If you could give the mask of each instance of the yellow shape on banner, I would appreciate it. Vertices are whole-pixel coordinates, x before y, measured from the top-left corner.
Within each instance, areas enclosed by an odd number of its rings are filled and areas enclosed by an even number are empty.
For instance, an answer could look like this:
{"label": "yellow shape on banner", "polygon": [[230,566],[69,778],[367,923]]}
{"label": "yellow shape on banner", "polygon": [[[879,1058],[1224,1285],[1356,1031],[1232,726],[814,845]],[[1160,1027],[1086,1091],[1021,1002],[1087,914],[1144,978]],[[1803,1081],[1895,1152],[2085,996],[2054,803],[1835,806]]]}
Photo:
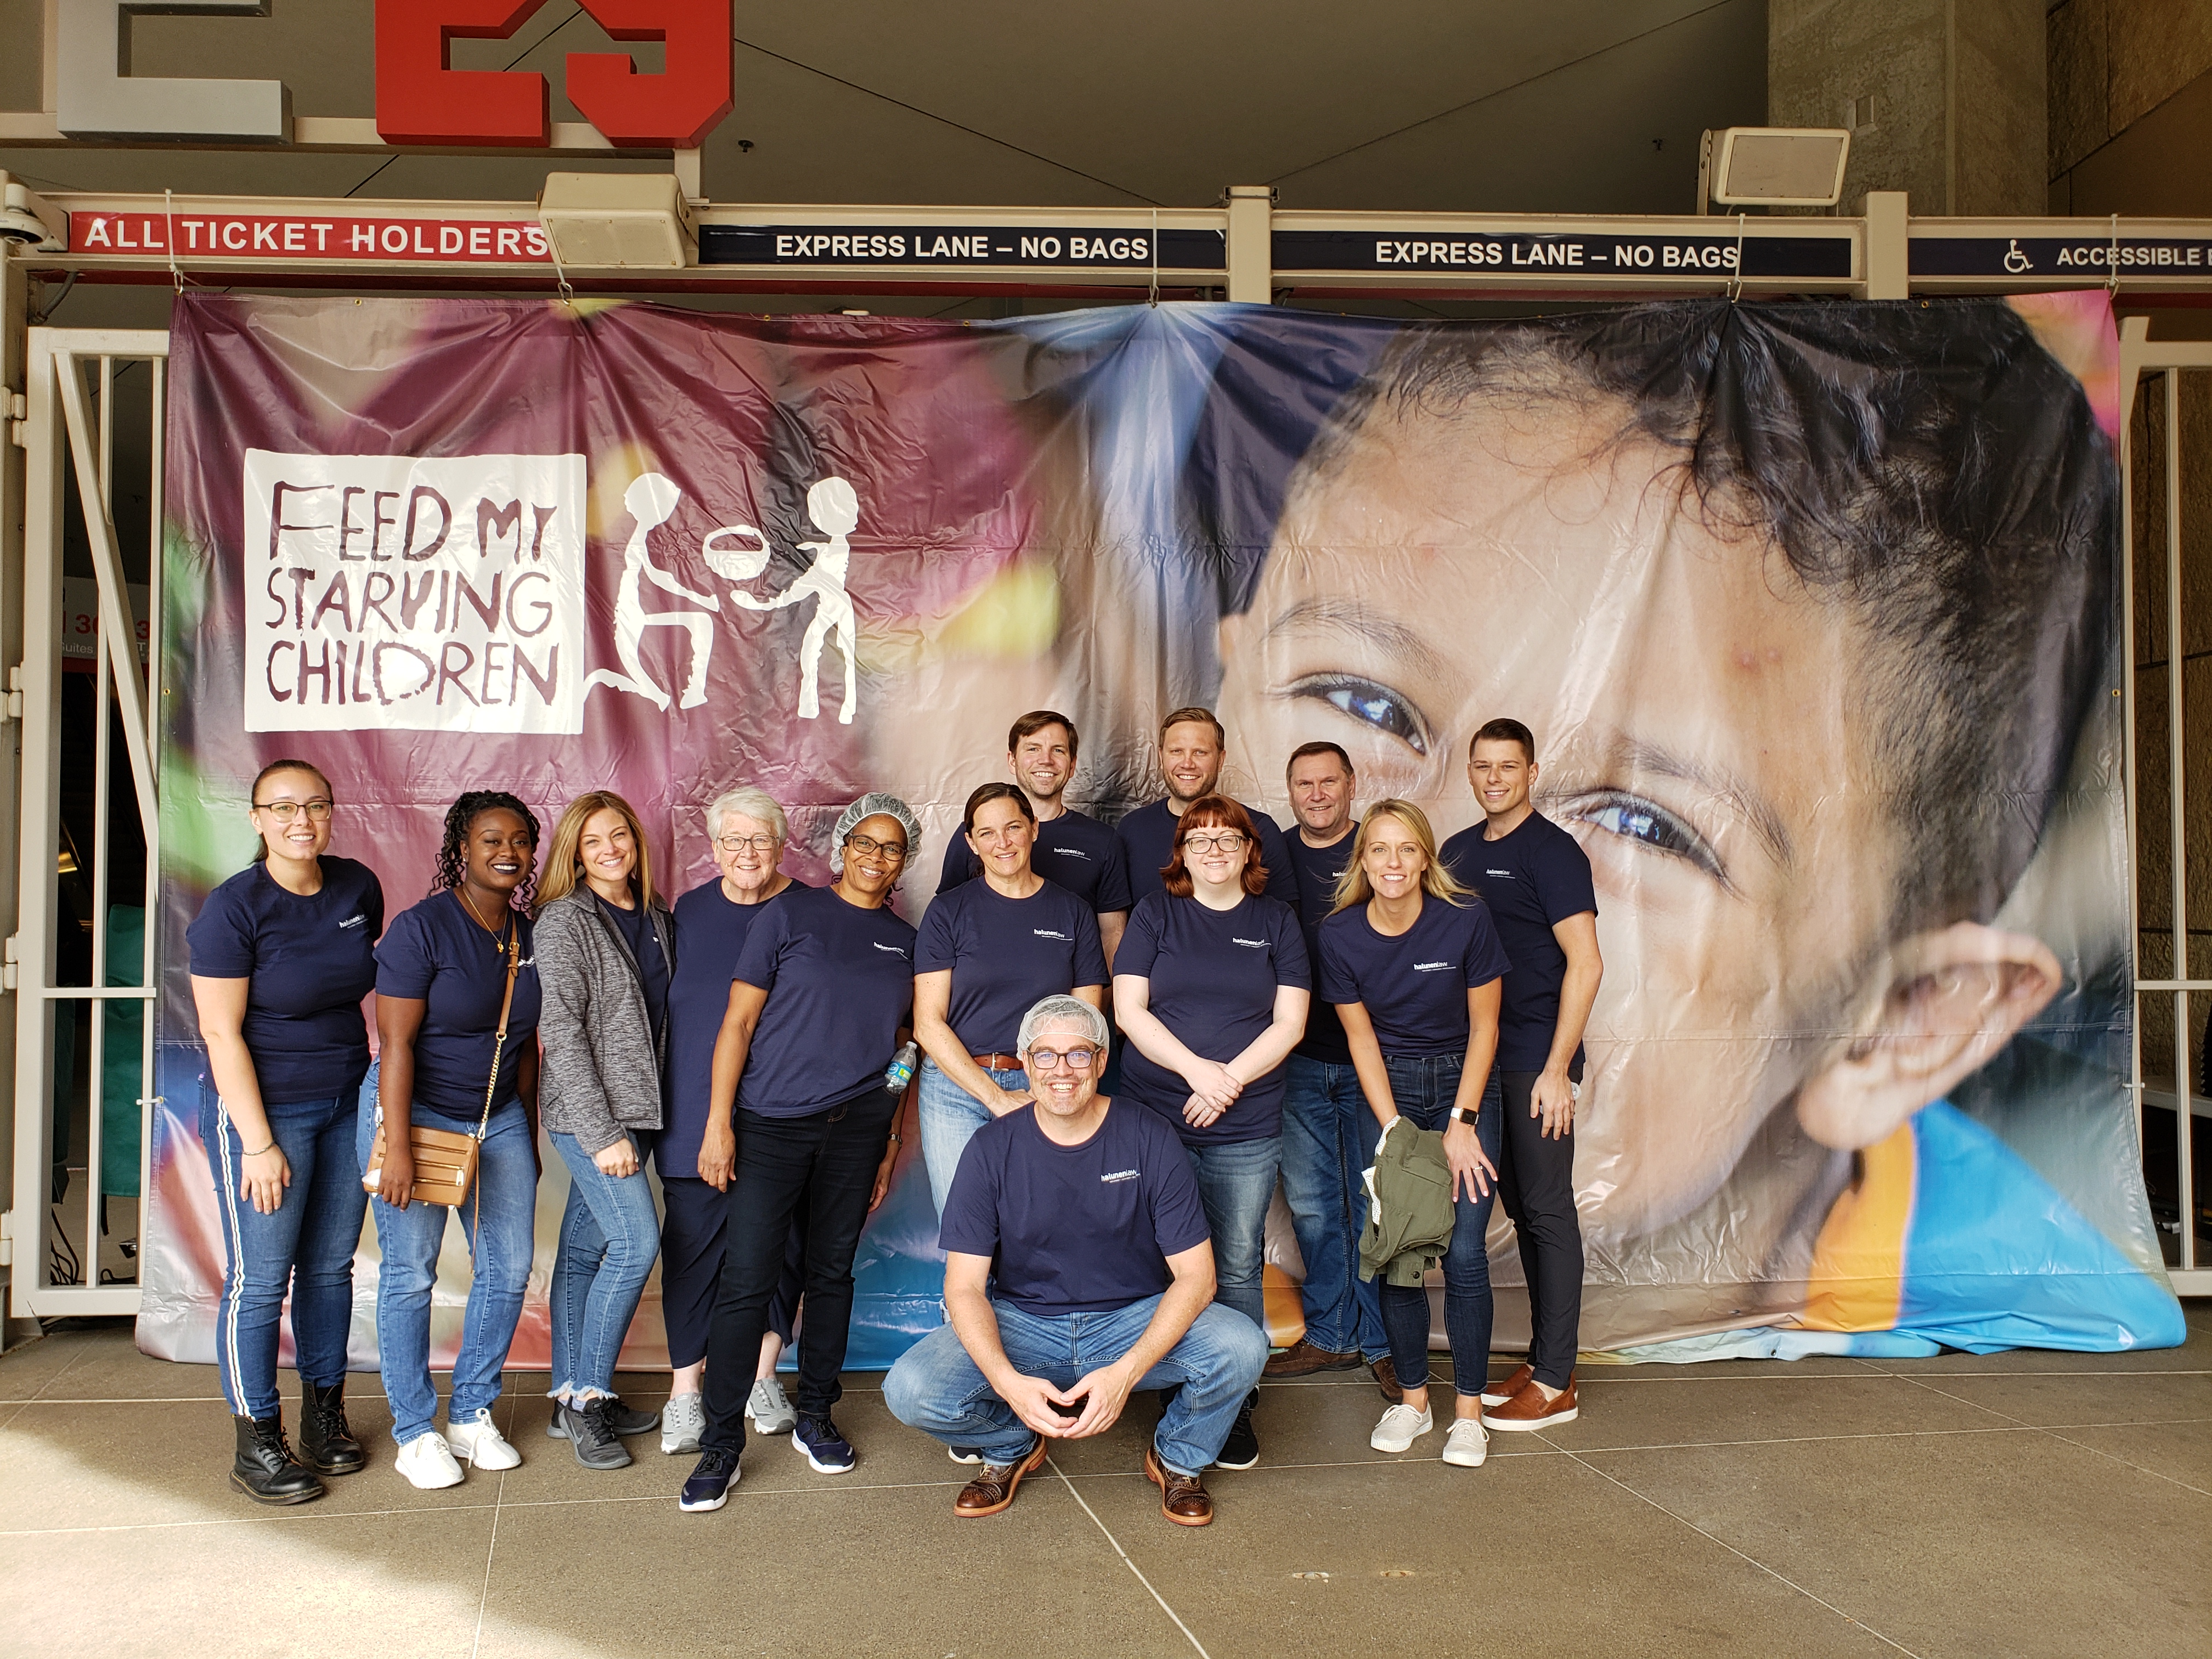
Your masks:
{"label": "yellow shape on banner", "polygon": [[1893,1330],[1900,1310],[1906,1232],[1911,1220],[1917,1177],[1917,1148],[1910,1122],[1862,1153],[1861,1179],[1838,1199],[1819,1234],[1808,1279],[1808,1296],[1799,1322],[1806,1328],[1839,1331]]}
{"label": "yellow shape on banner", "polygon": [[629,513],[623,498],[630,484],[645,472],[659,470],[657,459],[647,446],[633,441],[619,443],[595,455],[590,462],[586,514],[586,531],[591,538],[605,540],[616,532],[626,537],[629,527]]}
{"label": "yellow shape on banner", "polygon": [[950,619],[938,639],[942,650],[960,655],[1018,658],[1042,655],[1056,640],[1060,615],[1060,595],[1056,578],[1048,563],[1035,562],[1011,565],[1000,572]]}

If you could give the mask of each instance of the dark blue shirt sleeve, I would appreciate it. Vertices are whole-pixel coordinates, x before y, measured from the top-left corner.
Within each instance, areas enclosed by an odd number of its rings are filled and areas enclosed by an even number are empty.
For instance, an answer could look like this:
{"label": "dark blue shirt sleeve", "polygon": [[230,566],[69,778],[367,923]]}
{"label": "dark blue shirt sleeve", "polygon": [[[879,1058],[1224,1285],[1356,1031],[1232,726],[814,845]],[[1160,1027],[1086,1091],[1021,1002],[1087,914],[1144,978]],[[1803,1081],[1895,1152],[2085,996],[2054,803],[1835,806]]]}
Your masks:
{"label": "dark blue shirt sleeve", "polygon": [[1546,856],[1530,872],[1535,893],[1547,921],[1554,926],[1569,917],[1586,912],[1595,914],[1597,908],[1590,864],[1580,844],[1562,831]]}
{"label": "dark blue shirt sleeve", "polygon": [[987,1257],[995,1256],[999,1244],[998,1199],[1000,1170],[988,1142],[971,1139],[962,1156],[948,1193],[940,1226],[939,1246],[942,1250]]}
{"label": "dark blue shirt sleeve", "polygon": [[1324,926],[1317,931],[1319,953],[1318,994],[1325,1002],[1340,1006],[1359,1002],[1363,1000],[1351,964],[1346,957],[1341,928]]}
{"label": "dark blue shirt sleeve", "polygon": [[187,931],[191,975],[211,978],[251,978],[256,966],[257,951],[252,922],[232,890],[219,888],[212,892]]}
{"label": "dark blue shirt sleeve", "polygon": [[1096,915],[1079,908],[1074,924],[1077,929],[1073,981],[1075,986],[1108,986],[1110,982]]}
{"label": "dark blue shirt sleeve", "polygon": [[1164,901],[1149,895],[1146,902],[1140,902],[1130,916],[1115,956],[1115,974],[1148,977],[1160,951],[1160,925],[1167,914]]}
{"label": "dark blue shirt sleeve", "polygon": [[1472,988],[1501,978],[1512,966],[1504,949],[1487,906],[1477,900],[1469,906],[1469,915],[1473,925],[1469,927],[1465,958],[1466,984]]}
{"label": "dark blue shirt sleeve", "polygon": [[1095,910],[1101,915],[1129,911],[1133,902],[1126,845],[1117,834],[1109,837],[1106,869],[1098,884],[1094,898]]}
{"label": "dark blue shirt sleeve", "polygon": [[915,968],[916,974],[951,969],[956,966],[953,916],[955,907],[945,890],[942,889],[926,911],[918,932],[915,952]]}
{"label": "dark blue shirt sleeve", "polygon": [[768,993],[774,988],[784,945],[789,938],[792,906],[778,904],[750,929],[738,959],[732,978]]}
{"label": "dark blue shirt sleeve", "polygon": [[1150,1206],[1155,1239],[1164,1256],[1170,1257],[1208,1242],[1210,1233],[1198,1184],[1188,1158],[1174,1134],[1155,1114],[1151,1114],[1158,1127],[1147,1154]]}
{"label": "dark blue shirt sleeve", "polygon": [[418,1000],[427,1000],[436,970],[434,954],[417,908],[404,913],[378,945],[375,954],[377,967],[376,989],[380,996]]}
{"label": "dark blue shirt sleeve", "polygon": [[1278,984],[1310,991],[1313,981],[1311,967],[1302,928],[1294,908],[1287,908],[1273,931],[1274,960]]}

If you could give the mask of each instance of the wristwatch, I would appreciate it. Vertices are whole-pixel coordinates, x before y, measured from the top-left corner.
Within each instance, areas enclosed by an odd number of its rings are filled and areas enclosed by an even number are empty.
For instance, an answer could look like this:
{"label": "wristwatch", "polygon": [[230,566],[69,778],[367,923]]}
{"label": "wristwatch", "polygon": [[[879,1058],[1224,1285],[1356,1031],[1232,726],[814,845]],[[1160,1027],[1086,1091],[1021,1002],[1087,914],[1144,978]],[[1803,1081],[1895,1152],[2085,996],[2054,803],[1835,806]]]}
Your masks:
{"label": "wristwatch", "polygon": [[1449,1109],[1448,1115],[1452,1121],[1462,1123],[1472,1127],[1477,1127],[1480,1108],[1470,1109],[1455,1106]]}

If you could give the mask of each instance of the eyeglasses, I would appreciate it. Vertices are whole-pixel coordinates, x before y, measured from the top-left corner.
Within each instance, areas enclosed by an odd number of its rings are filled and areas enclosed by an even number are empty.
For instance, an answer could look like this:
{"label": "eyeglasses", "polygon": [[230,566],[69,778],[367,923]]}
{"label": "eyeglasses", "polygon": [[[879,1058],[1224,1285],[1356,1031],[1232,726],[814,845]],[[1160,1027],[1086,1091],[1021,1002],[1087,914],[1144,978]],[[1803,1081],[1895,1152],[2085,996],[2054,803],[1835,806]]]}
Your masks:
{"label": "eyeglasses", "polygon": [[724,852],[733,854],[748,849],[762,853],[771,851],[780,844],[779,838],[772,835],[760,834],[748,836],[724,836],[717,839],[716,845]]}
{"label": "eyeglasses", "polygon": [[331,817],[333,801],[324,798],[314,798],[302,804],[287,799],[267,803],[252,803],[254,810],[270,811],[280,823],[289,824],[301,811],[304,810],[311,821],[326,821]]}
{"label": "eyeglasses", "polygon": [[1030,1065],[1040,1070],[1051,1071],[1058,1068],[1064,1063],[1073,1069],[1087,1069],[1095,1062],[1099,1052],[1094,1048],[1079,1047],[1062,1053],[1043,1048],[1033,1048],[1028,1051],[1027,1059]]}
{"label": "eyeglasses", "polygon": [[1186,851],[1232,853],[1247,845],[1248,838],[1241,833],[1231,831],[1210,836],[1195,832],[1184,837],[1182,843]]}
{"label": "eyeglasses", "polygon": [[863,835],[853,834],[846,838],[844,845],[848,850],[860,856],[879,855],[892,861],[902,860],[908,852],[905,844],[880,842]]}

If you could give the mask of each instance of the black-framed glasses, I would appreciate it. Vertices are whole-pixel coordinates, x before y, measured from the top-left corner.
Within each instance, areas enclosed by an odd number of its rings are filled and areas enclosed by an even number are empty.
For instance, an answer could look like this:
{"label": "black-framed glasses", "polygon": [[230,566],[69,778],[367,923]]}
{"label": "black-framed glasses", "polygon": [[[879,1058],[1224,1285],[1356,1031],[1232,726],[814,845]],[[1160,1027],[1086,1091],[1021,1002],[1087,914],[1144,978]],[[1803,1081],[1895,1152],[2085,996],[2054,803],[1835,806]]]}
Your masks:
{"label": "black-framed glasses", "polygon": [[1186,851],[1232,853],[1243,848],[1249,839],[1240,832],[1224,831],[1212,836],[1196,831],[1183,837],[1182,844]]}
{"label": "black-framed glasses", "polygon": [[1037,1069],[1049,1071],[1058,1069],[1063,1063],[1076,1070],[1088,1069],[1096,1060],[1100,1051],[1088,1047],[1078,1047],[1063,1052],[1043,1048],[1031,1048],[1025,1058]]}
{"label": "black-framed glasses", "polygon": [[881,842],[871,837],[858,834],[849,834],[843,843],[849,852],[862,856],[878,855],[895,861],[903,860],[908,851],[904,842]]}
{"label": "black-framed glasses", "polygon": [[749,848],[758,853],[768,853],[780,845],[780,838],[769,834],[757,834],[753,836],[717,837],[715,844],[724,852],[734,854]]}
{"label": "black-framed glasses", "polygon": [[254,810],[270,811],[280,823],[289,824],[303,809],[311,821],[318,822],[327,821],[331,816],[334,803],[330,799],[318,797],[302,803],[284,799],[264,803],[252,803]]}

